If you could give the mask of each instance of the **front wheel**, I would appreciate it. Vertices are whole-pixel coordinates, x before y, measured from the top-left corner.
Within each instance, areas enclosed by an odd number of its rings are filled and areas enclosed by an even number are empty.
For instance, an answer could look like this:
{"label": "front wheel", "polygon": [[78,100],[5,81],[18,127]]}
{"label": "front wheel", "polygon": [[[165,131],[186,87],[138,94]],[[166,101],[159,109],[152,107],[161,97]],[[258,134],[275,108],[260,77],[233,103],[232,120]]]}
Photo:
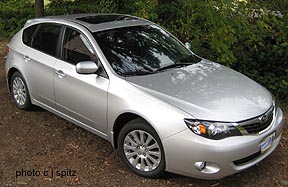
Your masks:
{"label": "front wheel", "polygon": [[118,137],[118,147],[122,158],[129,168],[137,174],[144,177],[153,178],[157,178],[161,176],[165,173],[165,159],[163,147],[159,137],[155,131],[148,123],[141,119],[135,119],[125,125],[121,131]]}
{"label": "front wheel", "polygon": [[17,107],[21,109],[26,110],[30,109],[32,104],[31,103],[30,97],[29,93],[28,88],[25,81],[23,77],[19,72],[16,72],[12,75],[10,84],[11,88],[11,94],[14,102],[17,106]]}

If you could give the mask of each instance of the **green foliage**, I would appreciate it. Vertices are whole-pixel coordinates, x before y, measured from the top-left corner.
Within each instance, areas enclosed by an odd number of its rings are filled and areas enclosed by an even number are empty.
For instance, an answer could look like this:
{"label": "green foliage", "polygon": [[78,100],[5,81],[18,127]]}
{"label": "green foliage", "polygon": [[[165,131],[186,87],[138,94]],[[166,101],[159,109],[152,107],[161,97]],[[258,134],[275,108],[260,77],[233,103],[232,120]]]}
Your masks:
{"label": "green foliage", "polygon": [[[34,0],[0,0],[0,37],[10,37],[14,35],[24,24],[28,19],[35,17],[35,11]],[[116,12],[116,1],[112,0],[73,0],[75,1],[67,0],[51,0],[49,5],[45,9],[45,15],[53,15],[79,13],[92,12],[99,13]]]}
{"label": "green foliage", "polygon": [[76,0],[73,1],[69,0],[50,0],[50,4],[46,7],[46,14],[51,15],[69,14],[80,13],[111,13],[116,11],[116,5],[115,1],[111,0],[84,0],[86,1]]}
{"label": "green foliage", "polygon": [[20,29],[26,21],[34,16],[34,5],[33,5],[31,0],[3,0],[1,1],[0,2],[0,36],[10,36],[12,35]]}
{"label": "green foliage", "polygon": [[117,12],[125,14],[128,14],[133,15],[147,19],[151,21],[157,22],[158,21],[158,17],[156,9],[158,4],[158,1],[156,0],[136,0],[138,1],[132,0],[118,0],[117,3]]}
{"label": "green foliage", "polygon": [[[49,5],[45,9],[46,15],[52,15],[93,12],[95,13],[110,12],[125,13],[134,15],[145,18],[158,23],[171,32],[183,42],[190,41],[193,51],[203,57],[216,61],[239,71],[259,82],[270,90],[281,100],[288,100],[288,0],[268,0],[247,1],[248,3],[240,2],[236,0],[205,0],[201,1],[197,0],[51,0]],[[34,6],[32,0],[2,0],[0,3],[0,35],[6,34],[10,36],[21,27],[26,20],[34,16]],[[281,12],[280,16],[274,13],[279,10]]]}
{"label": "green foliage", "polygon": [[259,18],[249,18],[246,22],[242,21],[240,25],[241,30],[236,35],[237,41],[236,45],[232,49],[238,61],[234,63],[233,68],[245,74],[263,84],[279,98],[283,100],[287,99],[288,93],[288,41],[287,22],[285,23],[281,18],[269,15],[263,15]]}

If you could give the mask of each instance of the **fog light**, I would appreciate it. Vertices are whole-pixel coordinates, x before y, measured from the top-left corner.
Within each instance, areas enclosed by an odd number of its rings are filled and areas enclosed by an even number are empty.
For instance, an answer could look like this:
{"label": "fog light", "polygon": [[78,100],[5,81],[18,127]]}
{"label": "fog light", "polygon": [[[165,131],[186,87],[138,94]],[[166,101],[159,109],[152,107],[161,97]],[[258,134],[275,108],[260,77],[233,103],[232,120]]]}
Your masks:
{"label": "fog light", "polygon": [[205,161],[201,161],[199,162],[195,162],[194,165],[198,170],[202,171],[206,166],[206,162]]}
{"label": "fog light", "polygon": [[218,164],[210,162],[204,161],[198,161],[200,162],[195,162],[194,165],[194,167],[202,173],[209,174],[214,174],[220,171],[220,166]]}

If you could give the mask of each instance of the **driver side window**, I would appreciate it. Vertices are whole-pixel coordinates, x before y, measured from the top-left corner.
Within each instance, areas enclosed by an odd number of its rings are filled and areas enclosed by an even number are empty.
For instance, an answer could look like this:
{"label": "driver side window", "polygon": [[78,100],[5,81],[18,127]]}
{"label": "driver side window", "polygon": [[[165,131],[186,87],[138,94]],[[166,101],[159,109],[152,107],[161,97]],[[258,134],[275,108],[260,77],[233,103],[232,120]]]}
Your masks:
{"label": "driver side window", "polygon": [[79,62],[84,61],[92,61],[97,62],[97,59],[95,55],[91,46],[86,38],[79,32],[70,28],[66,28],[63,45],[62,48],[62,56],[63,60],[74,65],[75,65]]}

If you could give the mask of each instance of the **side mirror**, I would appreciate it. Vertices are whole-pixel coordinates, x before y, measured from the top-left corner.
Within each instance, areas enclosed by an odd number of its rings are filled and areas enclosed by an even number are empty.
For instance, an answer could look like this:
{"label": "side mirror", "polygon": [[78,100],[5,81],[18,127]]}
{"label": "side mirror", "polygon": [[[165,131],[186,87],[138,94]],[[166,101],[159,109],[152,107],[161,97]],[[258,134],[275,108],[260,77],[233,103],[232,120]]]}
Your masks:
{"label": "side mirror", "polygon": [[96,72],[98,69],[98,67],[95,62],[91,61],[81,61],[83,62],[78,62],[76,65],[76,69],[77,73],[82,74],[91,74],[96,73]]}
{"label": "side mirror", "polygon": [[191,44],[188,42],[186,42],[185,45],[186,48],[190,50],[191,50]]}

